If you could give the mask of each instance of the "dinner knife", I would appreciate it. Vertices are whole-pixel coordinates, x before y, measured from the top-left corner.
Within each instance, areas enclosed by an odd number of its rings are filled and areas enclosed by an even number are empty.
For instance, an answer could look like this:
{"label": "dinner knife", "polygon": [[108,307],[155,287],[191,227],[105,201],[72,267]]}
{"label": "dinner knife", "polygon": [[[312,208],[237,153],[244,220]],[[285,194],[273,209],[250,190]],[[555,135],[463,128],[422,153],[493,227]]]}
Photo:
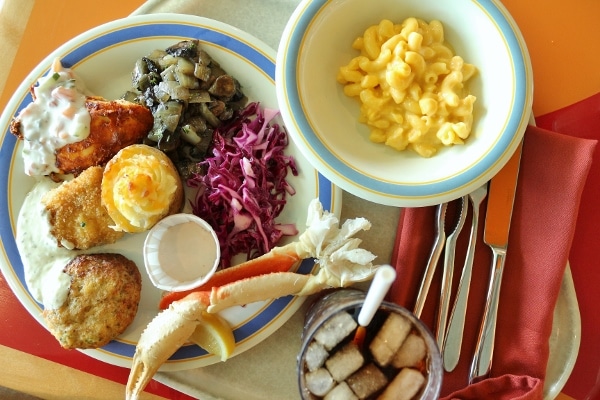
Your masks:
{"label": "dinner knife", "polygon": [[488,289],[484,311],[476,345],[475,354],[470,368],[469,383],[473,382],[476,378],[487,376],[491,369],[494,345],[499,296],[507,249],[509,232],[519,171],[522,148],[522,141],[507,163],[490,181],[484,233],[484,241],[491,249],[493,253],[493,258]]}

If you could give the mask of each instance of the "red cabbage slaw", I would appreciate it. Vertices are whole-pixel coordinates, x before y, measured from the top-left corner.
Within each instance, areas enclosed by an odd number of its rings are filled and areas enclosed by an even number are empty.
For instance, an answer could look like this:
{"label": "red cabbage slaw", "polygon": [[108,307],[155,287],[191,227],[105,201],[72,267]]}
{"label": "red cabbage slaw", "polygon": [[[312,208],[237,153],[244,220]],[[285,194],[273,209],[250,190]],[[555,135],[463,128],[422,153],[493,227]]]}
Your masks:
{"label": "red cabbage slaw", "polygon": [[197,174],[188,181],[188,185],[198,188],[196,198],[191,202],[193,213],[207,221],[213,228],[218,236],[221,248],[221,268],[229,268],[233,256],[244,252],[249,259],[269,252],[284,235],[296,235],[298,232],[294,224],[280,224],[275,221],[286,204],[286,195],[295,195],[295,190],[286,179],[289,169],[295,177],[299,174],[293,157],[283,154],[289,142],[287,134],[283,128],[270,122],[278,115],[279,111],[268,109],[261,110],[259,103],[255,102],[249,104],[229,122],[217,128],[213,134],[212,155],[200,163],[204,174]]}

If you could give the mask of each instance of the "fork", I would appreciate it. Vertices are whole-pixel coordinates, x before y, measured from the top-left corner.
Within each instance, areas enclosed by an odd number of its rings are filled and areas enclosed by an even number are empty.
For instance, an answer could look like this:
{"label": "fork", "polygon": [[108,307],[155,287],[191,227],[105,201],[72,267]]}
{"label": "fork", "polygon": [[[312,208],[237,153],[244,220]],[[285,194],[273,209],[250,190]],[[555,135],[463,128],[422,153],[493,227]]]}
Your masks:
{"label": "fork", "polygon": [[470,237],[465,261],[459,282],[455,302],[449,319],[446,337],[443,349],[443,359],[445,371],[451,372],[459,362],[462,341],[469,289],[471,279],[474,255],[476,245],[479,220],[479,210],[482,202],[487,195],[487,183],[472,191],[468,196],[472,207],[472,216]]}
{"label": "fork", "polygon": [[468,207],[468,199],[466,195],[459,199],[460,205],[459,215],[451,232],[447,237],[445,247],[445,253],[444,266],[442,276],[441,290],[438,315],[437,320],[437,333],[436,337],[439,349],[442,351],[445,340],[446,329],[448,317],[448,313],[450,302],[453,277],[455,255],[456,243],[465,221]]}

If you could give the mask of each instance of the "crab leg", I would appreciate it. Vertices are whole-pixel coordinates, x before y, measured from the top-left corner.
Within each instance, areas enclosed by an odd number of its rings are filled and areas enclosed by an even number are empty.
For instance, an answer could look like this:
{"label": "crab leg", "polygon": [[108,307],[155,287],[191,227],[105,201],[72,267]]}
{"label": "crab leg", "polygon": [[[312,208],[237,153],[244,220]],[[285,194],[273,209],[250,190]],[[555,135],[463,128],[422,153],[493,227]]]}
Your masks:
{"label": "crab leg", "polygon": [[329,288],[339,288],[354,283],[353,281],[345,282],[321,269],[316,275],[306,275],[289,272],[278,272],[252,277],[234,282],[220,287],[213,287],[210,296],[210,304],[208,308],[208,313],[215,313],[230,307],[243,305],[254,302],[269,299],[276,299],[287,295],[304,296],[314,294]]}
{"label": "crab leg", "polygon": [[136,400],[161,365],[187,341],[201,321],[203,311],[206,311],[208,303],[208,292],[191,294],[187,300],[175,302],[167,309],[162,311],[151,321],[143,332],[137,345],[126,388],[126,400]]}
{"label": "crab leg", "polygon": [[242,305],[267,299],[276,299],[283,296],[296,294],[301,291],[309,280],[309,276],[290,272],[275,272],[245,279],[234,282],[224,286],[213,288],[210,297],[210,304],[208,308],[208,312],[215,313],[227,308],[237,305]]}
{"label": "crab leg", "polygon": [[159,309],[165,309],[173,302],[184,298],[191,293],[198,292],[209,291],[214,287],[220,287],[233,282],[256,276],[277,272],[283,272],[290,271],[301,259],[294,250],[294,246],[285,246],[283,247],[276,247],[266,254],[233,267],[217,271],[210,280],[198,287],[190,290],[178,292],[169,292],[162,297],[159,304]]}

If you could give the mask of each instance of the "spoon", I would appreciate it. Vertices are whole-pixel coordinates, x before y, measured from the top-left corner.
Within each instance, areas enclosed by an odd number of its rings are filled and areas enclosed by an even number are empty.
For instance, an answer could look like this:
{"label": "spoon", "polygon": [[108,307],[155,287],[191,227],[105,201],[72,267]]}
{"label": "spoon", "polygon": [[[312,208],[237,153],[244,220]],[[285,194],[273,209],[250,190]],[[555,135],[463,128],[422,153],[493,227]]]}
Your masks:
{"label": "spoon", "polygon": [[451,233],[447,236],[445,248],[445,253],[444,266],[442,274],[442,282],[438,313],[437,318],[437,340],[440,350],[443,351],[445,338],[450,301],[453,277],[456,243],[459,235],[463,228],[468,207],[468,200],[466,195],[459,199],[460,205],[460,214]]}
{"label": "spoon", "polygon": [[366,328],[371,321],[396,277],[396,272],[394,268],[389,265],[382,265],[376,270],[375,275],[367,293],[357,319],[359,325],[355,334],[354,341],[359,347],[361,347],[366,334]]}

